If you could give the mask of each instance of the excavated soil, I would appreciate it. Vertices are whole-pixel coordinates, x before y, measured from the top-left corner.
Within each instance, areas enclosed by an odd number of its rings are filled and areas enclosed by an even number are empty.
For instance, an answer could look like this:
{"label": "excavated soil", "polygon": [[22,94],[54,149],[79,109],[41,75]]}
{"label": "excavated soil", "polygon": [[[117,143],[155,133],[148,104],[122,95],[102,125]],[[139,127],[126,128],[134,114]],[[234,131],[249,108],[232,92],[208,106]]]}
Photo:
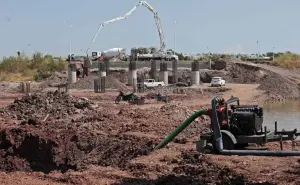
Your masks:
{"label": "excavated soil", "polygon": [[[164,157],[158,161],[166,165],[148,165],[141,163],[134,163],[133,160],[153,155],[152,149],[172,130],[195,111],[176,103],[166,104],[160,107],[144,109],[134,108],[124,104],[117,107],[113,107],[106,103],[93,103],[86,98],[78,98],[65,93],[55,91],[42,94],[29,94],[15,101],[8,106],[0,110],[0,171],[7,172],[39,172],[55,174],[65,173],[63,179],[68,177],[71,184],[85,184],[89,180],[79,183],[71,174],[82,171],[89,170],[91,166],[100,166],[104,168],[114,168],[130,174],[125,177],[108,177],[118,180],[111,184],[207,184],[231,184],[236,183],[245,184],[249,180],[225,167],[219,167],[209,163],[205,156],[188,152],[184,152],[174,159]],[[197,119],[174,140],[174,144],[181,145],[196,140],[202,132],[207,131],[209,124],[209,119],[204,116]],[[62,182],[61,178],[57,179],[50,175],[42,178],[47,180],[51,179],[56,182]],[[149,173],[157,174],[154,181]]]}
{"label": "excavated soil", "polygon": [[[88,165],[115,166],[124,167],[127,161],[140,155],[147,155],[157,143],[160,136],[164,137],[167,132],[173,129],[193,112],[186,107],[174,104],[170,104],[163,106],[159,109],[155,108],[148,110],[122,108],[117,111],[113,111],[107,106],[93,108],[92,103],[85,98],[76,98],[68,94],[56,91],[45,94],[37,94],[27,95],[20,99],[16,99],[12,104],[0,110],[2,117],[10,118],[16,120],[11,123],[6,119],[2,119],[1,124],[1,143],[0,147],[3,155],[10,158],[4,158],[2,169],[9,171],[15,169],[27,171],[28,170],[48,172],[55,170],[81,169]],[[177,140],[189,138],[197,136],[204,129],[202,121],[206,118],[200,118],[180,135]],[[132,134],[125,134],[129,132],[134,133],[140,132],[154,135],[152,139],[146,138]],[[161,114],[160,118],[152,116]],[[154,118],[151,120],[146,118]]]}

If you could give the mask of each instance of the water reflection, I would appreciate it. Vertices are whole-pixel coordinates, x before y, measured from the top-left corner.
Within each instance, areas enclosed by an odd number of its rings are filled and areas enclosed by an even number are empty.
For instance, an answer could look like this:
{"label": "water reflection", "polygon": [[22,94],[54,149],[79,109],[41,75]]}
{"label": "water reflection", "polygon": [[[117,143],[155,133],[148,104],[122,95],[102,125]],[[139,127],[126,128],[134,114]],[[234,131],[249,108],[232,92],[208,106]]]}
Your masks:
{"label": "water reflection", "polygon": [[269,102],[264,104],[263,106],[264,110],[264,125],[268,127],[269,129],[274,130],[274,122],[278,120],[278,130],[284,129],[287,130],[291,130],[296,128],[300,133],[300,101],[298,100],[285,100],[285,101],[273,103]]}

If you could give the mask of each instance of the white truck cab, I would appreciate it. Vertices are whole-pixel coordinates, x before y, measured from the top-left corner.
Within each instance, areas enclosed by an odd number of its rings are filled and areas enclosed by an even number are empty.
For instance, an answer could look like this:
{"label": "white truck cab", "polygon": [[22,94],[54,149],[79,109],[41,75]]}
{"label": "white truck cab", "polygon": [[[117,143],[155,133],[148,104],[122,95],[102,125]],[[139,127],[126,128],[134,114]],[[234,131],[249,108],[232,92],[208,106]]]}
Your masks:
{"label": "white truck cab", "polygon": [[146,88],[150,88],[162,86],[165,86],[165,84],[162,80],[162,82],[157,82],[153,79],[145,79],[144,84],[144,85]]}

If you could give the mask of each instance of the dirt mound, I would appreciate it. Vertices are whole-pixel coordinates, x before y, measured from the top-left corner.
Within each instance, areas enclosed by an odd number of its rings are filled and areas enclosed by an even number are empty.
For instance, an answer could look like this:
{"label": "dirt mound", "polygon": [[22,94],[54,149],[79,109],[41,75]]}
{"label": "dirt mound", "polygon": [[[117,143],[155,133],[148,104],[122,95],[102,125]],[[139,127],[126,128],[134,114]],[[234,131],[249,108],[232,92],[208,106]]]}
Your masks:
{"label": "dirt mound", "polygon": [[[98,76],[96,75],[91,75],[89,76],[84,78],[71,85],[70,86],[71,89],[94,89],[94,80],[98,78]],[[119,89],[126,90],[130,88],[126,86],[127,85],[121,82],[116,78],[112,76],[107,76],[106,78],[106,82],[105,87],[111,89]]]}
{"label": "dirt mound", "polygon": [[228,83],[252,84],[259,84],[261,85],[257,88],[265,91],[271,97],[292,98],[296,98],[300,97],[299,93],[300,95],[298,84],[294,82],[290,79],[280,74],[254,65],[241,63],[228,63],[227,69],[219,71],[203,71],[201,74],[201,80],[205,83],[210,83],[212,77],[217,76],[223,77],[226,81]]}
{"label": "dirt mound", "polygon": [[55,91],[56,92],[49,92],[45,94],[29,94],[24,96],[20,99],[17,99],[11,104],[7,107],[0,110],[0,112],[9,115],[14,119],[23,120],[27,120],[30,118],[35,119],[39,119],[43,118],[48,114],[55,116],[59,118],[64,116],[69,115],[75,114],[78,109],[90,108],[90,102],[85,99],[81,99],[73,97],[67,93]]}
{"label": "dirt mound", "polygon": [[7,171],[12,171],[16,170],[23,171],[41,171],[47,173],[54,170],[58,170],[65,171],[69,169],[77,170],[85,168],[89,165],[113,166],[118,167],[125,167],[126,163],[130,160],[141,155],[147,155],[152,149],[156,143],[149,139],[130,135],[119,134],[115,135],[108,135],[96,132],[98,131],[91,127],[81,127],[75,124],[69,123],[65,120],[54,120],[56,121],[42,123],[35,126],[27,125],[18,125],[10,127],[6,127],[2,126],[0,134],[1,138],[0,147],[0,153],[2,157],[0,159],[0,170]]}
{"label": "dirt mound", "polygon": [[43,83],[41,84],[46,85],[48,85],[46,86],[52,87],[59,84],[66,83],[67,83],[67,74],[64,74],[56,72],[52,74],[44,80],[43,79]]}
{"label": "dirt mound", "polygon": [[257,88],[266,91],[266,93],[270,95],[270,96],[274,95],[281,96],[284,98],[298,98],[299,96],[299,89],[298,84],[279,74],[275,73],[271,71],[268,71],[256,66],[237,63],[238,64],[232,64],[230,68],[229,69],[231,78],[232,78],[235,83],[240,83],[259,84],[261,85]]}

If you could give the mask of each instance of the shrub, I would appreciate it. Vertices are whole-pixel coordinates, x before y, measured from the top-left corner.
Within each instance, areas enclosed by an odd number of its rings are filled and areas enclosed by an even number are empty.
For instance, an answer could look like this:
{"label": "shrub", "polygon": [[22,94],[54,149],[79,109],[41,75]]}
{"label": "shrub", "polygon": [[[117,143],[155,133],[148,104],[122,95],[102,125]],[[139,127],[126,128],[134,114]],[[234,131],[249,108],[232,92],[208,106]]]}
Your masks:
{"label": "shrub", "polygon": [[18,76],[20,77],[16,79],[18,80],[22,80],[22,78],[28,78],[36,80],[41,80],[48,77],[52,73],[56,71],[60,72],[66,69],[66,67],[67,63],[61,59],[54,59],[54,57],[50,55],[45,55],[44,57],[42,53],[34,53],[31,59],[28,57],[24,55],[19,56],[15,57],[14,56],[3,58],[2,62],[0,62],[0,72],[2,75],[0,76],[0,80],[13,80],[12,76]]}
{"label": "shrub", "polygon": [[272,64],[276,66],[278,66],[286,68],[300,68],[300,55],[293,53],[288,52],[280,55],[279,55],[276,57],[274,62],[269,62]]}

